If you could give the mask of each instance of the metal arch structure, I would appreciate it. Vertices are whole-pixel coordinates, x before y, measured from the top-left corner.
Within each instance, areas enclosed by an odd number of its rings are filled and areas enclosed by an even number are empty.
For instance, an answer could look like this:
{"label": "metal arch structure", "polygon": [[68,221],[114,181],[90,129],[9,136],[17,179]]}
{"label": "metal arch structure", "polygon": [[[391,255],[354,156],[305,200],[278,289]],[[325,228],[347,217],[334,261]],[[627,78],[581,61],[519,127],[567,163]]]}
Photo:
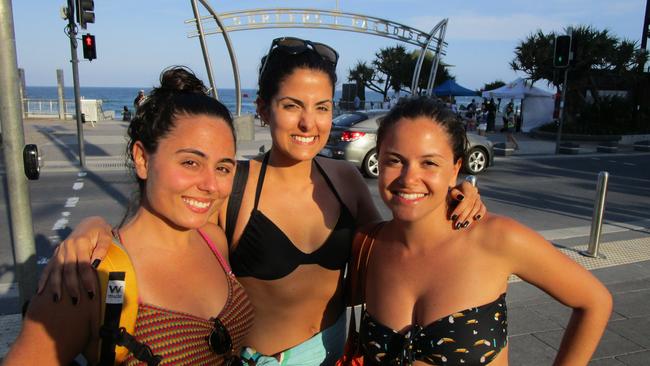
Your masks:
{"label": "metal arch structure", "polygon": [[[391,39],[417,46],[421,49],[416,65],[411,85],[411,90],[416,91],[422,67],[427,51],[431,51],[434,56],[427,86],[426,94],[431,95],[439,61],[445,53],[446,42],[444,41],[448,19],[444,19],[437,24],[428,33],[412,27],[385,19],[360,14],[343,12],[336,10],[325,10],[302,8],[291,8],[257,9],[228,12],[218,14],[210,7],[206,0],[191,0],[195,18],[184,22],[195,25],[195,30],[188,32],[188,38],[199,37],[208,75],[213,90],[213,97],[217,97],[212,68],[207,49],[206,36],[216,34],[222,34],[230,55],[235,82],[236,92],[237,114],[241,114],[241,90],[239,80],[239,73],[235,54],[229,36],[229,32],[259,29],[297,28],[324,29],[362,33]],[[199,16],[197,1],[201,3],[211,15]]]}

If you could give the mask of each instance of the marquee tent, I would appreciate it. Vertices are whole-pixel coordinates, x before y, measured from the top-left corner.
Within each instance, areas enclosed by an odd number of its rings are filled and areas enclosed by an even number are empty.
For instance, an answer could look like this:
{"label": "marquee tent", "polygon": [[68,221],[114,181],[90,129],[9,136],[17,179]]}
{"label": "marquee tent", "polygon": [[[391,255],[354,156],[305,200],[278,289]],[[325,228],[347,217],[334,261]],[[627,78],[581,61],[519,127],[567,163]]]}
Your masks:
{"label": "marquee tent", "polygon": [[499,88],[483,92],[481,97],[488,98],[515,99],[521,99],[522,124],[521,129],[524,132],[528,132],[534,128],[553,121],[553,112],[555,103],[553,94],[528,84],[523,78],[519,78]]}
{"label": "marquee tent", "polygon": [[474,91],[461,86],[451,79],[449,79],[441,84],[433,90],[434,94],[439,97],[446,96],[474,96],[478,93]]}

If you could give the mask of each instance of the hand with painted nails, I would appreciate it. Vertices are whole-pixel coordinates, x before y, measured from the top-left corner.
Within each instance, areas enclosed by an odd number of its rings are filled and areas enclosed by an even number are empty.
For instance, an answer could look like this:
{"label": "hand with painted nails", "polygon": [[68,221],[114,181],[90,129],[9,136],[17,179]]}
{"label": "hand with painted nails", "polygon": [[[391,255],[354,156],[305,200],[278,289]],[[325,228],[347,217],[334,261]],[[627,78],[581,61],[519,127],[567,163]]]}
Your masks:
{"label": "hand with painted nails", "polygon": [[450,203],[449,217],[452,222],[453,227],[458,230],[469,227],[472,223],[480,220],[487,213],[487,209],[481,200],[479,192],[477,188],[467,181],[463,181],[462,183],[450,189],[448,194]]}
{"label": "hand with painted nails", "polygon": [[44,269],[39,280],[38,289],[38,295],[49,294],[55,302],[62,298],[62,287],[65,286],[66,293],[73,299],[73,304],[83,300],[82,292],[91,300],[98,293],[97,284],[97,277],[94,270],[105,255],[112,240],[111,227],[102,217],[91,217],[83,220],[67,238],[57,246],[52,257]]}

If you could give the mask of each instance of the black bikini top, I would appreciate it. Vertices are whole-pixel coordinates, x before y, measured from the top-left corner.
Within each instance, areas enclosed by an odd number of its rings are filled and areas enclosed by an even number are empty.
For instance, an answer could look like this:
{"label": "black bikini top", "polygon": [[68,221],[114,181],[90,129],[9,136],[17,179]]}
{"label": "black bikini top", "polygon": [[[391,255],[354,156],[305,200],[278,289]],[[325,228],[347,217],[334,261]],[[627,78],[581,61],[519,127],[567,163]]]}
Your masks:
{"label": "black bikini top", "polygon": [[[343,269],[349,259],[355,227],[355,220],[341,199],[332,183],[320,165],[314,160],[316,166],[341,205],[339,218],[333,230],[325,241],[318,249],[311,253],[306,253],[297,248],[287,236],[263,213],[257,209],[259,201],[269,157],[268,152],[263,160],[257,185],[254,206],[249,219],[239,240],[237,247],[231,251],[230,259],[233,271],[237,277],[251,277],[263,280],[273,280],[282,278],[288,275],[301,265],[306,264],[315,264],[331,270]],[[232,202],[232,195],[228,207],[227,228],[228,241],[232,244],[232,234],[236,220],[236,214],[231,213],[231,204],[239,206],[241,202],[241,196],[237,202]],[[236,176],[233,191],[242,192],[241,181]],[[294,215],[300,213],[287,213]]]}
{"label": "black bikini top", "polygon": [[454,313],[439,319],[424,327],[413,325],[404,335],[375,320],[367,311],[363,313],[360,329],[360,343],[366,364],[386,366],[409,365],[416,361],[420,361],[433,365],[484,365],[491,362],[507,344],[507,310],[504,293],[493,302]]}

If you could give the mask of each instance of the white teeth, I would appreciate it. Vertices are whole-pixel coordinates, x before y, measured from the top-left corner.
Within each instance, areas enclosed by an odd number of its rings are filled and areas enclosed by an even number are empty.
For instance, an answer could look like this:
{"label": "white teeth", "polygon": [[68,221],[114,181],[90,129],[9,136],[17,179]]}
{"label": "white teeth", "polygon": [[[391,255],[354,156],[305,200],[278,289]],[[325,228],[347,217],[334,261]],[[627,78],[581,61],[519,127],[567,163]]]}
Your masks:
{"label": "white teeth", "polygon": [[198,208],[202,209],[206,208],[210,206],[210,203],[208,202],[200,202],[192,199],[184,198],[183,197],[183,201],[192,206]]}
{"label": "white teeth", "polygon": [[293,135],[292,138],[300,142],[305,143],[309,143],[313,141],[314,141],[315,137],[314,136],[310,137],[297,136]]}
{"label": "white teeth", "polygon": [[397,194],[398,196],[408,200],[413,200],[421,198],[425,196],[425,194],[423,193],[406,193],[398,192]]}

